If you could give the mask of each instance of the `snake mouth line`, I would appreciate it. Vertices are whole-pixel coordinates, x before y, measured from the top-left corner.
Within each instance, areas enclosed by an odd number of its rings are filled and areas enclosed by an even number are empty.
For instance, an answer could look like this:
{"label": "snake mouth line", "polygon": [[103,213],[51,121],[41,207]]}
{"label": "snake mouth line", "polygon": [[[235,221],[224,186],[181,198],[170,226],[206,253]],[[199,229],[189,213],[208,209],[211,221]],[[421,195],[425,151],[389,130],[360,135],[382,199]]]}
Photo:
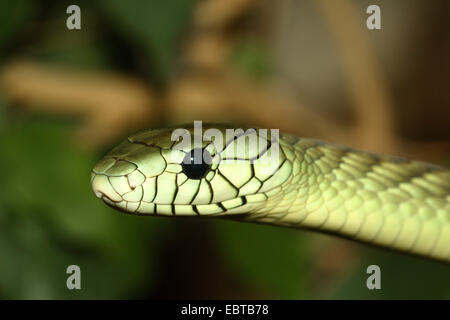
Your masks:
{"label": "snake mouth line", "polygon": [[102,196],[101,198],[104,203],[109,207],[113,209],[121,211],[125,213],[129,213],[122,209],[117,207],[115,204],[116,203],[107,197],[105,195],[104,197]]}
{"label": "snake mouth line", "polygon": [[107,204],[111,206],[114,206],[116,202],[116,201],[113,200],[103,193],[104,192],[99,191],[97,193],[96,191],[96,196],[102,200]]}

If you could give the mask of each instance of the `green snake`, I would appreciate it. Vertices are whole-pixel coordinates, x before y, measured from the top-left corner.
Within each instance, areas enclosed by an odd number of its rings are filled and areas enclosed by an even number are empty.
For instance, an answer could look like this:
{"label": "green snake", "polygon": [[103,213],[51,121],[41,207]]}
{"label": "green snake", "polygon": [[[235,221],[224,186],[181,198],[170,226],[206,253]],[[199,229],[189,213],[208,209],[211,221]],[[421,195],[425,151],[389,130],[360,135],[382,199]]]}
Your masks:
{"label": "green snake", "polygon": [[[317,140],[251,129],[237,130],[227,137],[227,126],[215,124],[203,124],[203,130],[199,136],[192,125],[183,127],[184,132],[189,134],[192,139],[180,146],[183,137],[173,138],[174,128],[154,129],[138,132],[112,150],[96,164],[91,173],[91,182],[94,193],[107,204],[123,212],[146,215],[183,216],[214,216],[231,218],[235,220],[307,229],[336,235],[361,242],[450,263],[450,170],[429,164],[390,156],[370,153]],[[215,139],[205,133],[212,128],[223,135],[224,139]],[[200,150],[200,164],[197,160],[196,150]]]}

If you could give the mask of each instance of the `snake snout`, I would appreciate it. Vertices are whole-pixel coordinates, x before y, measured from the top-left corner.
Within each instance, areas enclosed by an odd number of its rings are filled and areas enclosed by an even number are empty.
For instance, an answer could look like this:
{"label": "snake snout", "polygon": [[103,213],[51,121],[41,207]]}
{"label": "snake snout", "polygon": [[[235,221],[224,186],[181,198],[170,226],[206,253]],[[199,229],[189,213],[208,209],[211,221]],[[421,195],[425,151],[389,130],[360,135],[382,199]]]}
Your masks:
{"label": "snake snout", "polygon": [[118,202],[122,201],[122,197],[115,191],[110,182],[107,176],[102,174],[97,174],[93,173],[92,176],[91,184],[93,192],[94,192],[95,196],[101,199],[113,202]]}

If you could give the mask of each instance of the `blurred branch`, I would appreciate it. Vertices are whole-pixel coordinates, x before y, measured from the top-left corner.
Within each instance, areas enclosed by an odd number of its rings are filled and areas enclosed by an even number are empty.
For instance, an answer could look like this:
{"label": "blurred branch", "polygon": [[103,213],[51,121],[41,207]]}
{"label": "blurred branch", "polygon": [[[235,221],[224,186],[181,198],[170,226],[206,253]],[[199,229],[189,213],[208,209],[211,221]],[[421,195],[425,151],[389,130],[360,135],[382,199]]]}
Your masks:
{"label": "blurred branch", "polygon": [[224,68],[229,59],[232,48],[232,43],[230,39],[219,32],[198,32],[200,33],[195,33],[186,41],[186,45],[183,56],[186,64],[191,68],[205,71],[214,72]]}
{"label": "blurred branch", "polygon": [[182,77],[176,82],[168,95],[169,115],[172,122],[183,122],[199,118],[217,122],[232,121],[240,123],[244,119],[252,119],[252,123],[247,123],[270,128],[276,127],[283,131],[301,135],[321,136],[332,137],[343,142],[347,137],[341,136],[342,130],[310,109],[301,105],[292,97],[280,89],[270,84],[254,82],[236,73],[230,72],[224,72],[216,74],[198,74]]}
{"label": "blurred branch", "polygon": [[379,65],[367,37],[364,33],[365,19],[359,16],[349,0],[336,1],[332,0],[320,0],[315,2],[326,21],[329,25],[329,29],[334,38],[337,48],[340,53],[348,85],[349,94],[356,117],[356,136],[360,137],[359,146],[365,146],[370,145],[373,150],[381,150],[385,152],[392,152],[396,150],[396,141],[394,129],[391,100],[381,74]]}
{"label": "blurred branch", "polygon": [[222,28],[226,26],[248,10],[252,6],[255,1],[253,0],[205,0],[200,2],[199,2],[194,18],[194,25],[201,28]]}
{"label": "blurred branch", "polygon": [[[389,98],[377,68],[377,62],[361,29],[365,24],[356,15],[348,0],[337,3],[326,0],[321,0],[317,3],[329,24],[344,62],[349,91],[357,118],[356,128],[345,127],[323,116],[310,106],[304,106],[286,90],[268,81],[256,81],[229,67],[229,61],[235,39],[226,35],[226,30],[194,28],[183,52],[183,60],[186,64],[185,73],[178,75],[165,93],[157,96],[144,82],[123,75],[92,72],[75,72],[69,69],[57,68],[28,61],[16,61],[5,65],[0,73],[0,84],[9,100],[22,103],[25,107],[67,115],[77,115],[86,119],[85,125],[76,133],[83,145],[96,146],[112,142],[126,132],[148,124],[152,118],[160,120],[162,112],[156,105],[165,105],[164,114],[171,123],[200,119],[217,122],[229,122],[273,128],[303,136],[318,137],[335,142],[376,151],[396,154],[429,161],[439,160],[440,150],[449,149],[450,144],[445,142],[420,143],[404,141],[395,135]],[[242,0],[226,1],[229,6],[227,18],[220,18],[223,26],[252,7],[252,1]],[[196,13],[196,26],[200,23],[202,15],[212,14],[226,2],[221,0],[210,0],[199,3]],[[251,119],[252,123],[244,123],[243,119]]]}
{"label": "blurred branch", "polygon": [[356,117],[356,125],[351,130],[350,139],[346,143],[353,146],[376,152],[389,153],[406,157],[428,161],[439,161],[443,150],[450,150],[450,142],[414,142],[403,139],[396,134],[395,127],[395,118],[392,111],[393,106],[376,57],[364,32],[365,24],[365,17],[359,17],[350,0],[335,1],[331,0],[319,0],[315,2],[329,26],[329,30],[334,37],[337,48],[341,56],[348,85],[349,94]]}
{"label": "blurred branch", "polygon": [[155,97],[146,86],[135,80],[121,75],[111,74],[102,74],[90,72],[76,72],[72,70],[55,68],[28,61],[17,61],[4,66],[0,76],[0,84],[7,97],[10,101],[22,103],[26,107],[41,111],[45,111],[63,115],[77,115],[87,119],[86,125],[79,129],[77,135],[85,145],[95,146],[109,141],[121,135],[126,128],[130,128],[148,123],[148,119],[156,115],[154,103]]}

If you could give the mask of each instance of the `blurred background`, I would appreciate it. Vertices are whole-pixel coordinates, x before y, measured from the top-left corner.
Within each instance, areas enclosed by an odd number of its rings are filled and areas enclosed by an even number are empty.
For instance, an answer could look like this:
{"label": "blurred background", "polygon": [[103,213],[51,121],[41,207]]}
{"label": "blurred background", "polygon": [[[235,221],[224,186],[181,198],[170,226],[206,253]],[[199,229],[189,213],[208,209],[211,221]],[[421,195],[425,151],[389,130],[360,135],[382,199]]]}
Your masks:
{"label": "blurred background", "polygon": [[[201,120],[276,128],[302,136],[313,137],[372,151],[393,154],[450,166],[450,71],[449,2],[445,0],[352,1],[348,0],[257,0],[73,1],[18,0],[0,2],[0,299],[215,298],[252,299],[386,299],[431,298],[450,299],[450,268],[446,265],[390,252],[311,232],[227,221],[141,217],[120,214],[106,206],[92,195],[89,179],[91,168],[100,157],[129,134],[140,129]],[[366,287],[366,268],[372,264],[380,265],[382,290],[369,291]],[[66,267],[72,263],[81,267],[81,290],[66,289]],[[381,30],[368,30],[366,9],[372,3],[381,7]],[[75,3],[81,8],[81,30],[68,30],[66,8]]]}

